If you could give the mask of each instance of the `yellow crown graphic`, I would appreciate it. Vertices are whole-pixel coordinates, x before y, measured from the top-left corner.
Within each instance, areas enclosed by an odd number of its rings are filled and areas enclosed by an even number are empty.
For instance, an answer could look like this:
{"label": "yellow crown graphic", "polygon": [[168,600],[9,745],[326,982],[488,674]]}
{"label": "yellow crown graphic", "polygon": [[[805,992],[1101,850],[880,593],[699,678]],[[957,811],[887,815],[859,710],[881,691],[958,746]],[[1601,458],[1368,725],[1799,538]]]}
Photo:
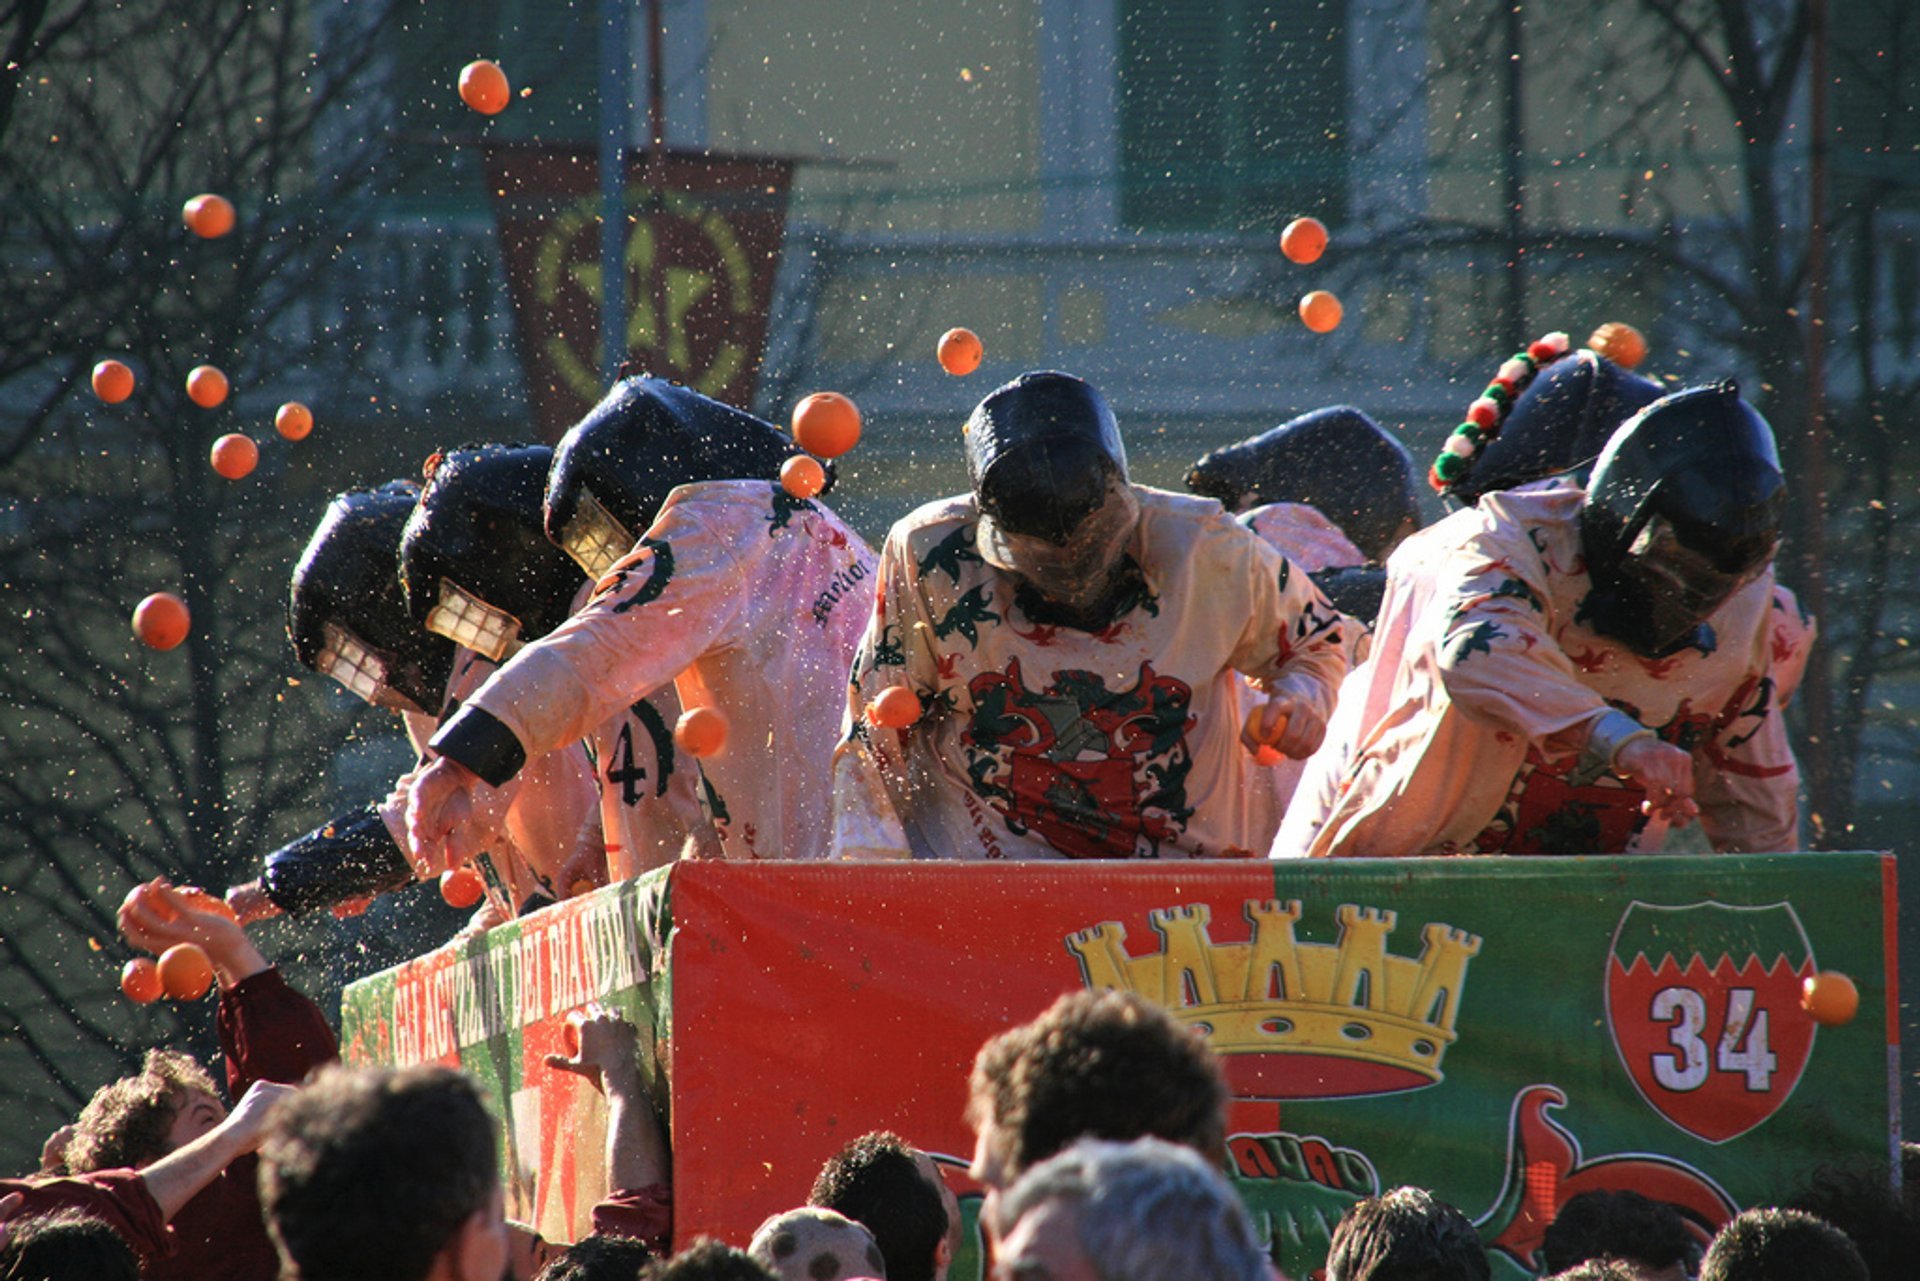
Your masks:
{"label": "yellow crown graphic", "polygon": [[1152,910],[1147,918],[1162,942],[1158,950],[1136,957],[1125,951],[1126,930],[1119,921],[1106,921],[1066,938],[1089,987],[1134,991],[1204,1032],[1241,1098],[1338,1097],[1392,1092],[1437,1083],[1445,1050],[1456,1038],[1455,1027],[1469,960],[1478,953],[1482,939],[1441,923],[1423,926],[1421,954],[1416,958],[1393,955],[1385,947],[1398,919],[1393,911],[1343,904],[1338,907],[1339,940],[1334,944],[1300,943],[1294,930],[1303,912],[1299,901],[1251,900],[1242,909],[1252,931],[1248,942],[1216,944],[1209,938],[1210,907],[1204,903]]}

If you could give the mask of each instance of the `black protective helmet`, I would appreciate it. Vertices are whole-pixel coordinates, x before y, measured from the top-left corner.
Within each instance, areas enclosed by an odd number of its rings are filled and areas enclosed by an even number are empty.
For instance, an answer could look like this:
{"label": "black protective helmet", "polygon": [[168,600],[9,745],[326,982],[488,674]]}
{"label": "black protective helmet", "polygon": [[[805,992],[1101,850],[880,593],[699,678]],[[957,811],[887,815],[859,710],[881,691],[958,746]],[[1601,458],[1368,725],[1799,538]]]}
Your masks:
{"label": "black protective helmet", "polygon": [[541,503],[553,450],[543,445],[487,445],[459,448],[429,460],[425,487],[401,537],[400,574],[410,616],[420,625],[499,662],[522,642],[542,636],[565,620],[584,577],[578,567],[544,536]]}
{"label": "black protective helmet", "polygon": [[1699,628],[1718,607],[1768,565],[1778,541],[1787,497],[1772,432],[1765,419],[1744,400],[1730,381],[1679,392],[1656,401],[1612,434],[1595,465],[1580,513],[1583,550],[1595,588],[1583,611],[1596,628],[1645,656],[1660,657],[1704,640]]}
{"label": "black protective helmet", "polygon": [[1588,349],[1579,349],[1545,366],[1513,401],[1496,436],[1483,445],[1470,470],[1448,488],[1448,495],[1470,505],[1484,494],[1511,488],[1590,465],[1619,426],[1664,394],[1661,386]]}
{"label": "black protective helmet", "polygon": [[1376,562],[1384,560],[1403,524],[1420,522],[1414,463],[1406,448],[1360,409],[1342,405],[1308,411],[1262,434],[1204,455],[1191,467],[1185,481],[1191,492],[1220,500],[1231,512],[1276,501],[1312,506],[1335,523],[1364,554]]}
{"label": "black protective helmet", "polygon": [[[700,481],[730,479],[775,479],[785,458],[801,452],[790,437],[765,421],[671,381],[651,376],[624,378],[558,443],[545,488],[545,533],[595,579],[627,553],[653,523],[668,494],[677,486]],[[827,466],[829,489],[833,470]]]}
{"label": "black protective helmet", "polygon": [[443,702],[453,660],[453,644],[420,628],[409,616],[396,571],[401,534],[419,493],[419,485],[397,479],[375,489],[350,491],[337,496],[328,507],[292,574],[286,627],[299,663],[336,681],[372,705],[435,714]]}
{"label": "black protective helmet", "polygon": [[1128,483],[1126,455],[1113,414],[1101,394],[1088,382],[1060,372],[1028,372],[995,390],[979,403],[966,424],[964,438],[969,480],[980,510],[983,543],[993,527],[1015,534],[1063,544],[1084,519],[1101,506],[1112,487]]}

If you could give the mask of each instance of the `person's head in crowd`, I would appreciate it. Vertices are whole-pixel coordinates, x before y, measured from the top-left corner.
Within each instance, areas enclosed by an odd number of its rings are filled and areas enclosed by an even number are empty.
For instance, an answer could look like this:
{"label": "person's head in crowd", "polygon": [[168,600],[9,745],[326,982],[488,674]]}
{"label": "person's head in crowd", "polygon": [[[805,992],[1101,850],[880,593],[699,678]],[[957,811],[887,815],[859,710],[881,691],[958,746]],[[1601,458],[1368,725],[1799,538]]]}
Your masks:
{"label": "person's head in crowd", "polygon": [[0,1277],[10,1281],[137,1281],[140,1266],[128,1242],[106,1222],[70,1210],[11,1223],[0,1237]]}
{"label": "person's head in crowd", "polygon": [[1819,1167],[1809,1176],[1804,1187],[1784,1203],[1784,1208],[1805,1211],[1844,1231],[1860,1253],[1874,1281],[1889,1281],[1911,1277],[1920,1260],[1920,1218],[1903,1195],[1894,1191],[1884,1163],[1877,1168]]}
{"label": "person's head in crowd", "polygon": [[1604,1256],[1583,1261],[1563,1271],[1553,1273],[1543,1281],[1640,1281],[1645,1274],[1633,1265],[1623,1260]]}
{"label": "person's head in crowd", "polygon": [[1491,1271],[1486,1252],[1472,1223],[1457,1208],[1440,1201],[1424,1189],[1404,1186],[1361,1201],[1348,1209],[1334,1229],[1325,1270],[1326,1281],[1488,1281]]}
{"label": "person's head in crowd", "polygon": [[859,1137],[829,1159],[816,1178],[808,1197],[810,1205],[833,1210],[866,1227],[874,1238],[886,1263],[889,1281],[944,1281],[956,1247],[960,1224],[957,1203],[930,1158],[891,1132],[877,1131]]}
{"label": "person's head in crowd", "polygon": [[1587,1260],[1608,1256],[1631,1265],[1639,1281],[1685,1281],[1699,1250],[1679,1213],[1668,1203],[1654,1201],[1633,1191],[1593,1191],[1570,1198],[1560,1209],[1542,1237],[1541,1262],[1548,1272],[1561,1272]]}
{"label": "person's head in crowd", "polygon": [[641,1242],[626,1237],[592,1234],[568,1247],[539,1271],[535,1281],[636,1281],[645,1267],[656,1260],[657,1256]]}
{"label": "person's head in crowd", "polygon": [[764,1221],[756,1231],[748,1247],[748,1255],[783,1281],[843,1281],[864,1277],[887,1278],[886,1263],[872,1233],[860,1224],[831,1210],[810,1206],[783,1212]]}
{"label": "person's head in crowd", "polygon": [[1710,1243],[1700,1266],[1698,1281],[1870,1281],[1866,1265],[1852,1241],[1834,1225],[1803,1211],[1775,1208],[1756,1208],[1742,1212],[1727,1223]]}
{"label": "person's head in crowd", "polygon": [[1027,1170],[997,1202],[992,1212],[997,1240],[996,1277],[1010,1281],[1177,1281],[1201,1276],[1213,1281],[1266,1281],[1272,1275],[1242,1203],[1219,1170],[1185,1146],[1150,1138],[1124,1143],[1085,1139]]}
{"label": "person's head in crowd", "polygon": [[745,1252],[710,1239],[702,1239],[670,1259],[652,1262],[641,1275],[641,1281],[779,1281],[777,1275]]}
{"label": "person's head in crowd", "polygon": [[82,1111],[65,1149],[65,1167],[76,1174],[114,1168],[136,1168],[148,1165],[217,1126],[227,1113],[210,1073],[192,1056],[176,1051],[154,1049],[147,1051],[140,1072],[99,1088]]}
{"label": "person's head in crowd", "polygon": [[1122,1140],[1151,1136],[1187,1145],[1217,1165],[1224,1159],[1227,1086],[1215,1056],[1200,1037],[1156,1005],[1133,993],[1102,991],[1064,995],[1037,1019],[993,1037],[978,1052],[971,1072],[968,1117],[977,1137],[971,1175],[991,1190],[1006,1187],[1025,1170],[1082,1137]]}
{"label": "person's head in crowd", "polygon": [[333,1067],[279,1108],[261,1151],[260,1190],[268,1227],[282,1261],[283,1275],[312,1281],[498,1281],[507,1263],[507,1237],[496,1161],[494,1124],[473,1084],[459,1072],[434,1066],[394,1070]]}

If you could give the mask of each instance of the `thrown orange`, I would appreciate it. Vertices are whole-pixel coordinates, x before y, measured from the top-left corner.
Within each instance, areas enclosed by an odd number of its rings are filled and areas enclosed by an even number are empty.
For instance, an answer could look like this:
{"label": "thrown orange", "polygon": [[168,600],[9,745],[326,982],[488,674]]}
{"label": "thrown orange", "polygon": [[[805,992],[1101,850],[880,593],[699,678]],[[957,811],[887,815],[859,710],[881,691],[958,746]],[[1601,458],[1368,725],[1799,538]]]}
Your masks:
{"label": "thrown orange", "polygon": [[1597,328],[1589,338],[1587,345],[1593,351],[1625,369],[1633,369],[1642,363],[1649,351],[1644,336],[1634,326],[1621,322],[1608,322]]}
{"label": "thrown orange", "polygon": [[1327,333],[1338,327],[1343,317],[1343,308],[1336,296],[1326,290],[1315,290],[1304,295],[1299,301],[1299,314],[1306,327],[1315,333]]}
{"label": "thrown orange", "polygon": [[868,709],[868,718],[878,728],[905,729],[917,722],[923,711],[921,701],[912,690],[904,686],[890,686],[874,698]]}
{"label": "thrown orange", "polygon": [[183,942],[168,948],[160,956],[157,963],[158,976],[167,995],[172,999],[184,1001],[196,1000],[205,995],[213,981],[213,967],[206,953],[198,944]]}
{"label": "thrown orange", "polygon": [[809,499],[820,493],[825,487],[826,477],[824,468],[818,461],[808,455],[794,455],[783,463],[780,472],[781,483],[786,492],[795,499]]}
{"label": "thrown orange", "polygon": [[128,399],[134,390],[135,378],[130,368],[122,362],[111,358],[99,362],[94,366],[91,377],[92,390],[101,401],[108,404],[118,404]]}
{"label": "thrown orange", "polygon": [[1320,220],[1312,217],[1302,217],[1294,220],[1285,227],[1280,238],[1280,248],[1286,258],[1297,264],[1310,264],[1318,260],[1326,249],[1329,238],[1328,230]]}
{"label": "thrown orange", "polygon": [[202,365],[194,368],[188,375],[186,386],[189,397],[199,406],[210,409],[220,406],[227,398],[230,388],[228,377],[219,369],[211,365]]}
{"label": "thrown orange", "polygon": [[155,962],[151,958],[139,957],[128,961],[122,968],[120,976],[120,985],[124,995],[135,1003],[148,1004],[158,999],[163,994],[164,988]]}
{"label": "thrown orange", "polygon": [[183,220],[188,228],[201,238],[212,239],[227,235],[235,227],[236,213],[233,204],[221,195],[208,193],[195,196],[184,204]]}
{"label": "thrown orange", "polygon": [[510,94],[508,80],[501,68],[490,60],[480,59],[469,63],[461,71],[458,84],[460,97],[472,109],[487,116],[497,114],[509,104]]}
{"label": "thrown orange", "polygon": [[937,345],[937,357],[943,369],[949,374],[955,376],[965,376],[975,371],[983,360],[984,350],[982,342],[974,332],[965,328],[953,328],[943,334]]}
{"label": "thrown orange", "polygon": [[852,400],[836,392],[827,391],[810,394],[797,404],[792,415],[792,434],[802,448],[819,457],[831,459],[844,454],[856,445],[860,437],[862,424],[860,412]]}
{"label": "thrown orange", "polygon": [[210,452],[211,465],[218,474],[230,480],[238,480],[250,474],[257,466],[259,455],[258,447],[250,437],[240,433],[230,433],[216,440]]}
{"label": "thrown orange", "polygon": [[1824,1026],[1837,1026],[1851,1021],[1856,1015],[1859,1004],[1858,988],[1850,977],[1838,971],[1828,970],[1809,975],[1802,982],[1801,1007],[1818,1023]]}
{"label": "thrown orange", "polygon": [[724,750],[730,730],[728,719],[717,707],[695,707],[682,712],[674,731],[674,740],[679,747],[695,758],[711,757]]}
{"label": "thrown orange", "polygon": [[442,897],[450,906],[460,909],[473,908],[485,895],[485,881],[481,874],[469,865],[447,870],[441,875],[439,885]]}
{"label": "thrown orange", "polygon": [[159,592],[148,595],[137,605],[132,617],[132,625],[135,636],[151,648],[164,651],[177,647],[186,637],[190,628],[190,615],[186,605],[180,597],[168,592]]}
{"label": "thrown orange", "polygon": [[283,438],[296,441],[304,439],[312,430],[313,418],[310,409],[301,402],[289,401],[280,406],[275,418],[275,428]]}

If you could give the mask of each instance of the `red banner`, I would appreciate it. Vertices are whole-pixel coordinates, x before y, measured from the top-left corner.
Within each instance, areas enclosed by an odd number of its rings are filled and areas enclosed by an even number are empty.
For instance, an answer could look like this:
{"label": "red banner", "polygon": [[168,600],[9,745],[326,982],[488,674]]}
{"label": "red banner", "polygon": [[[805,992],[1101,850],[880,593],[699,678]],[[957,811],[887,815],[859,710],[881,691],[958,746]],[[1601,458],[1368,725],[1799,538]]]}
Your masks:
{"label": "red banner", "polygon": [[[668,151],[658,157],[630,154],[627,171],[626,344],[629,359],[644,372],[672,378],[723,401],[750,409],[763,354],[768,314],[783,239],[792,163],[783,159]],[[605,391],[600,359],[602,197],[594,149],[539,143],[493,143],[486,146],[486,164],[517,326],[517,338],[540,433],[557,441]]]}

